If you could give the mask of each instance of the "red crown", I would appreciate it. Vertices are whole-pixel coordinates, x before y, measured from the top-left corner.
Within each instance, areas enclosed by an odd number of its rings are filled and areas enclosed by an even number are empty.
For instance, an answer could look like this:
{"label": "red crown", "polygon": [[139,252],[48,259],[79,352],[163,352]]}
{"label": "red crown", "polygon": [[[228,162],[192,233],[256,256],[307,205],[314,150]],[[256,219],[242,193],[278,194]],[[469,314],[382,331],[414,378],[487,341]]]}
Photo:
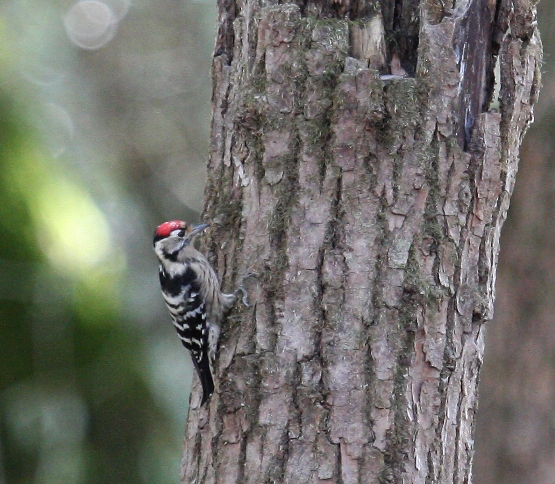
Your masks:
{"label": "red crown", "polygon": [[157,227],[156,231],[156,235],[162,237],[166,237],[170,235],[172,231],[183,228],[186,224],[184,222],[177,220],[169,221],[162,224]]}

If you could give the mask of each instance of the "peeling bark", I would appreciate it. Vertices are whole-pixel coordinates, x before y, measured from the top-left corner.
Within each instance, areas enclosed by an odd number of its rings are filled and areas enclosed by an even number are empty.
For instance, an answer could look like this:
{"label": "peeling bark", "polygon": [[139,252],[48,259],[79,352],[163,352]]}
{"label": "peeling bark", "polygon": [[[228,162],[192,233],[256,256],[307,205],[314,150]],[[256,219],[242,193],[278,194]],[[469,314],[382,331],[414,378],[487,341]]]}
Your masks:
{"label": "peeling bark", "polygon": [[[213,70],[214,77],[212,143],[204,216],[213,222],[210,252],[226,287],[231,288],[248,271],[259,275],[248,282],[253,308],[238,308],[224,323],[216,369],[216,391],[209,405],[201,408],[198,387],[192,395],[181,476],[184,483],[375,483],[470,483],[478,379],[483,353],[483,323],[492,318],[499,235],[509,204],[517,168],[519,144],[530,121],[538,90],[541,47],[532,4],[468,0],[452,7],[430,1],[374,5],[359,1],[277,3],[219,0],[219,28]],[[492,78],[498,52],[501,68],[499,112],[489,108],[493,93]],[[398,43],[380,39],[376,32],[395,35],[405,32],[413,37]]]}

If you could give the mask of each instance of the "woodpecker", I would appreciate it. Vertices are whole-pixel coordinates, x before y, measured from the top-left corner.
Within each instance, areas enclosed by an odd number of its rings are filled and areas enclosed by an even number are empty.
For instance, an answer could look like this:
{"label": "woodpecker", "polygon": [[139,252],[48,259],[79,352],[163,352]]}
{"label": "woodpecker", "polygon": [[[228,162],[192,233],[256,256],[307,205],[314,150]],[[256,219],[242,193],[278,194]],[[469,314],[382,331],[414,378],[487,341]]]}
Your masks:
{"label": "woodpecker", "polygon": [[205,230],[210,225],[202,224],[194,226],[182,221],[175,220],[166,222],[158,226],[154,234],[153,243],[154,250],[160,262],[159,273],[162,294],[170,313],[171,318],[183,345],[191,352],[192,360],[201,382],[203,390],[202,405],[207,401],[214,391],[214,383],[210,364],[214,361],[220,330],[220,325],[226,314],[233,305],[239,293],[243,294],[243,302],[247,305],[245,291],[242,286],[232,294],[226,294],[221,291],[217,275],[204,255],[195,249],[191,244],[194,237]]}

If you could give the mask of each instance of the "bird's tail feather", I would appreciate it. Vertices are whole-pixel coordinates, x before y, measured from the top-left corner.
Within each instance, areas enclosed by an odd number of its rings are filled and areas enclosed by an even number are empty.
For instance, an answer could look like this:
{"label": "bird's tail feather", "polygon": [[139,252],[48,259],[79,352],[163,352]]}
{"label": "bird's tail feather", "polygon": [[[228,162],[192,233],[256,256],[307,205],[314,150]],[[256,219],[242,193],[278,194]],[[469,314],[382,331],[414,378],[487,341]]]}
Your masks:
{"label": "bird's tail feather", "polygon": [[214,391],[214,383],[210,366],[209,362],[209,358],[207,352],[203,352],[201,360],[199,362],[192,354],[192,360],[202,385],[203,395],[201,405],[205,404],[213,393]]}

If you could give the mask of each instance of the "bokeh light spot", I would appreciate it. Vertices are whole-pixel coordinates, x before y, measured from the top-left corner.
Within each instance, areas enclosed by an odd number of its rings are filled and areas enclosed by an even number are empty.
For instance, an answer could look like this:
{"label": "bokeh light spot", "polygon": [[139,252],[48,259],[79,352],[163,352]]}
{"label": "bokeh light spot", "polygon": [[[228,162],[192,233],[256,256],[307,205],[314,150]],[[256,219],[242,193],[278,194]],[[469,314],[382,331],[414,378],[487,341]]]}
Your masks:
{"label": "bokeh light spot", "polygon": [[77,186],[61,178],[55,184],[48,183],[39,188],[39,198],[41,202],[37,208],[40,221],[38,228],[40,241],[44,251],[54,264],[64,270],[85,270],[100,263],[110,254],[110,232],[108,224],[102,214],[88,194]]}
{"label": "bokeh light spot", "polygon": [[94,50],[101,48],[111,41],[115,34],[117,29],[117,19],[111,8],[103,2],[92,0],[86,0],[73,5],[63,17],[64,25],[68,36],[72,42],[83,49]]}

